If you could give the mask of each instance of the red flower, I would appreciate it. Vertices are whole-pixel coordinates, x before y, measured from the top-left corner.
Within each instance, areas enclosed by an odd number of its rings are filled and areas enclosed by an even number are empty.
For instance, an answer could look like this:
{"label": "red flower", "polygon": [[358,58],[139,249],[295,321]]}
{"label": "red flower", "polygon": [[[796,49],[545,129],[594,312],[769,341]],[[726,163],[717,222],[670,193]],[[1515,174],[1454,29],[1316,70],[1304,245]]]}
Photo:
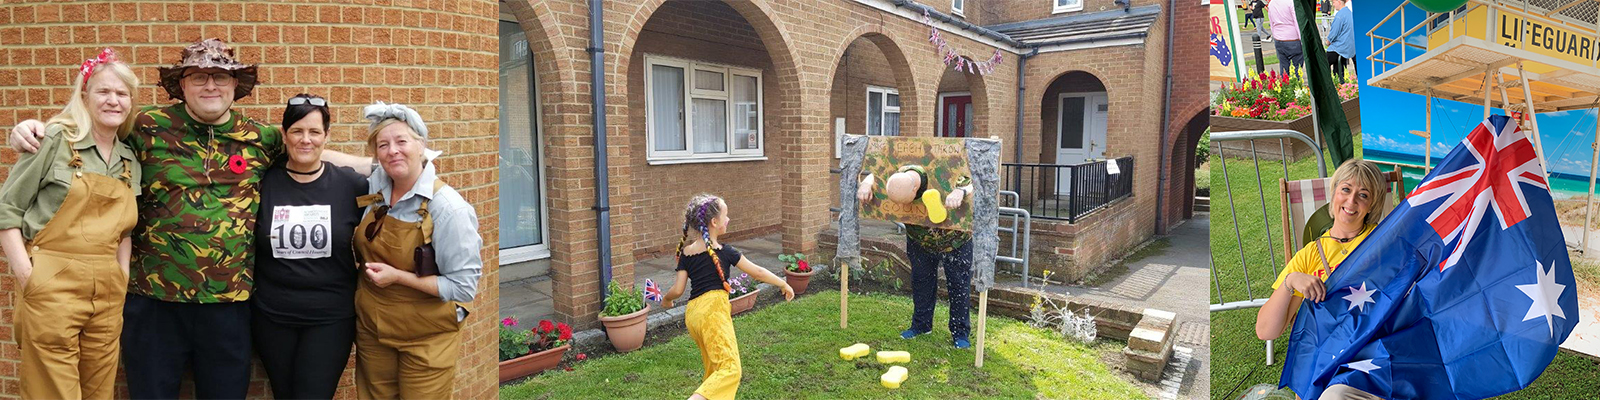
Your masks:
{"label": "red flower", "polygon": [[539,324],[540,333],[547,333],[553,330],[554,326],[550,320],[541,320]]}
{"label": "red flower", "polygon": [[808,264],[803,260],[797,260],[798,272],[810,272],[811,270]]}
{"label": "red flower", "polygon": [[576,360],[581,361],[583,361],[587,359],[587,357],[585,353],[580,353],[576,356]]}
{"label": "red flower", "polygon": [[518,324],[514,317],[505,317],[501,322],[503,326],[510,327],[514,327]]}
{"label": "red flower", "polygon": [[560,323],[558,326],[559,333],[558,340],[565,341],[570,340],[572,336],[571,327],[564,323]]}
{"label": "red flower", "polygon": [[246,172],[247,168],[247,164],[242,156],[236,154],[230,156],[227,163],[228,169],[235,174],[242,174]]}

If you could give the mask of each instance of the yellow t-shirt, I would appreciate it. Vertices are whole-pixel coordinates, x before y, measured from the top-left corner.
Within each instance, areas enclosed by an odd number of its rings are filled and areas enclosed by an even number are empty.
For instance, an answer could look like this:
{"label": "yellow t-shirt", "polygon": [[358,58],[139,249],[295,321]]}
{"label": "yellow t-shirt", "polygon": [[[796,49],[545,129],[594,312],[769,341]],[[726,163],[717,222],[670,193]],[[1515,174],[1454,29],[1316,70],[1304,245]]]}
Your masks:
{"label": "yellow t-shirt", "polygon": [[[1297,252],[1281,272],[1271,287],[1277,290],[1290,272],[1300,272],[1314,276],[1323,281],[1327,280],[1327,274],[1338,267],[1346,257],[1360,245],[1374,229],[1376,225],[1366,225],[1356,237],[1348,242],[1342,243],[1327,236],[1323,236],[1315,242],[1309,243]],[[1320,258],[1322,254],[1326,255],[1329,269],[1325,272]],[[1318,252],[1317,241],[1322,244],[1322,253]],[[1305,297],[1296,291],[1295,296]]]}

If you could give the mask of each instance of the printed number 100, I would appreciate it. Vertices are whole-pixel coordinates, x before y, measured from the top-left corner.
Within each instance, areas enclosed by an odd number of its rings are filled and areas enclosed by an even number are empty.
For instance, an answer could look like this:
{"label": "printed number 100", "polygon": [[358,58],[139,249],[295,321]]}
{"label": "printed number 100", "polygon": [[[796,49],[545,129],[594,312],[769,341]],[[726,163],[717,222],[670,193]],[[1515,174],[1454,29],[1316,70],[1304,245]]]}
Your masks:
{"label": "printed number 100", "polygon": [[[288,229],[288,236],[284,235],[285,226],[281,225],[274,227],[276,234],[279,238],[287,238],[288,246],[298,250],[306,247],[308,238],[307,233],[308,229],[303,225],[296,224]],[[328,239],[328,234],[326,226],[322,225],[313,225],[309,230],[309,238],[311,247],[319,249],[327,247]],[[277,249],[286,249],[285,240],[279,239]]]}

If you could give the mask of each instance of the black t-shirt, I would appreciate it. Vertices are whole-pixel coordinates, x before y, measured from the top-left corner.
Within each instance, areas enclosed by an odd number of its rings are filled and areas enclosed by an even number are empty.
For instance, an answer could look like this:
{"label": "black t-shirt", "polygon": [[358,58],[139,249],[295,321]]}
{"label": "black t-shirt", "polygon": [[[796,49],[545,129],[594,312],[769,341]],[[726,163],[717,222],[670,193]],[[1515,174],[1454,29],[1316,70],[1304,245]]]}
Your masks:
{"label": "black t-shirt", "polygon": [[294,180],[281,163],[268,170],[261,182],[257,223],[253,303],[256,309],[275,322],[283,324],[317,324],[355,317],[354,298],[358,278],[351,241],[362,210],[356,206],[356,197],[367,194],[369,185],[367,179],[349,168],[340,167],[324,162],[322,175],[310,183],[301,183]]}
{"label": "black t-shirt", "polygon": [[[701,252],[694,255],[680,257],[676,270],[681,271],[686,271],[690,281],[691,293],[688,299],[692,300],[700,295],[713,290],[724,290],[723,282],[715,268],[713,259],[708,252]],[[720,250],[716,250],[723,270],[723,275],[729,279],[733,278],[733,267],[739,263],[742,258],[742,254],[732,246],[724,244]]]}

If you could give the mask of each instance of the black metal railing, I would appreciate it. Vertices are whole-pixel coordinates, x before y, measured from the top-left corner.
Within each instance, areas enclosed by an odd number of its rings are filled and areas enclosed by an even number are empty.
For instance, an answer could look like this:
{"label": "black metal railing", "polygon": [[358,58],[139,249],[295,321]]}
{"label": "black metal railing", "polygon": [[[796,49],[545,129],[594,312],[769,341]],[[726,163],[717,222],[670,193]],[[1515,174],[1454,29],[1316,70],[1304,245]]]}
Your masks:
{"label": "black metal railing", "polygon": [[1117,173],[1113,175],[1106,160],[1073,165],[1011,163],[1003,164],[1005,184],[1002,189],[1017,192],[1021,198],[1021,207],[1029,210],[1036,218],[1060,220],[1076,223],[1079,218],[1131,194],[1134,159],[1130,156],[1116,159]]}

